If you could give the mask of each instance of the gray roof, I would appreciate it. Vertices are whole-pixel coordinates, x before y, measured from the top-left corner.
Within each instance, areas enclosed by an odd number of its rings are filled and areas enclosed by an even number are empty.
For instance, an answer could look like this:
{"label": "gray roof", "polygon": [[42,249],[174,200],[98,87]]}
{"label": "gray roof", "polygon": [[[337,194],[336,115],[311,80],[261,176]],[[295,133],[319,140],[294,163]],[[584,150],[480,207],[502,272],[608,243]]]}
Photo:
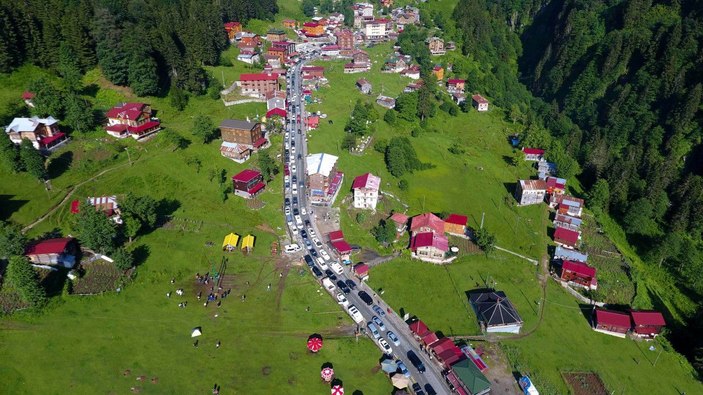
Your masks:
{"label": "gray roof", "polygon": [[496,291],[494,292],[479,292],[470,294],[470,300],[480,320],[485,322],[488,327],[493,326],[497,326],[517,324],[521,324],[522,320],[515,308],[508,299],[503,291]]}
{"label": "gray roof", "polygon": [[238,129],[251,130],[258,124],[242,120],[229,119],[225,119],[220,123],[220,128],[231,128]]}

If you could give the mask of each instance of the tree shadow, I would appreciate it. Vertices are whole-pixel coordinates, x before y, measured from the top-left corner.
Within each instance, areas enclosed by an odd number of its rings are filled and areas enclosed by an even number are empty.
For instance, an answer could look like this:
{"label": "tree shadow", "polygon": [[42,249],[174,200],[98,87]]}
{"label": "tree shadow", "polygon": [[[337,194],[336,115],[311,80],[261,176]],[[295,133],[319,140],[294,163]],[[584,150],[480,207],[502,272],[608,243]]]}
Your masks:
{"label": "tree shadow", "polygon": [[507,155],[503,155],[502,158],[502,159],[508,166],[512,167],[513,165],[513,157]]}
{"label": "tree shadow", "polygon": [[181,207],[181,204],[178,200],[169,198],[165,198],[160,200],[157,204],[156,210],[157,218],[157,222],[156,226],[159,227],[168,221],[168,217]]}
{"label": "tree shadow", "polygon": [[505,189],[512,198],[517,202],[519,202],[519,201],[515,196],[515,192],[517,184],[517,182],[504,182],[503,185]]}
{"label": "tree shadow", "polygon": [[41,278],[40,284],[45,290],[47,297],[52,297],[57,296],[61,294],[67,277],[68,270],[64,268],[59,268],[55,271],[49,271],[46,275]]}
{"label": "tree shadow", "polygon": [[9,219],[12,214],[29,201],[27,200],[19,200],[13,199],[14,195],[6,195],[0,194],[0,220],[5,220]]}
{"label": "tree shadow", "polygon": [[131,251],[133,259],[133,263],[135,267],[139,266],[146,262],[150,254],[150,250],[149,246],[145,245],[139,245]]}
{"label": "tree shadow", "polygon": [[95,98],[100,89],[98,85],[94,83],[84,86],[80,93],[83,95],[88,96]]}
{"label": "tree shadow", "polygon": [[53,157],[49,163],[47,171],[50,179],[55,179],[59,177],[63,174],[70,168],[73,161],[74,154],[73,151],[66,151],[57,156]]}

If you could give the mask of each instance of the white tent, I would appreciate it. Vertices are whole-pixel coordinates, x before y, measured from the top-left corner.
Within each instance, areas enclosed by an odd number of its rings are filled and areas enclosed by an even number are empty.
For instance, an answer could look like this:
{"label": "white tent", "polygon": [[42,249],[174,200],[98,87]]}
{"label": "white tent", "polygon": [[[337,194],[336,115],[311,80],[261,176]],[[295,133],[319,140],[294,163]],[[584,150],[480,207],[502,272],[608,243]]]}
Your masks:
{"label": "white tent", "polygon": [[197,327],[192,330],[191,337],[197,337],[202,335],[201,328],[199,327]]}

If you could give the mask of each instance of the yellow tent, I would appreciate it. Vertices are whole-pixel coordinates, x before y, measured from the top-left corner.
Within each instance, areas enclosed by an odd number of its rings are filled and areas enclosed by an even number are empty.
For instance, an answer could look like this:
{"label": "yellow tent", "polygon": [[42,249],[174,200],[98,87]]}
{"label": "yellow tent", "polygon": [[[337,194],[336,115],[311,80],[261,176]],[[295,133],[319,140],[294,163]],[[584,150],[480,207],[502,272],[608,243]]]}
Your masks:
{"label": "yellow tent", "polygon": [[223,250],[231,251],[235,249],[237,245],[239,238],[238,234],[230,233],[229,235],[225,236],[222,246]]}
{"label": "yellow tent", "polygon": [[248,235],[243,238],[242,243],[242,247],[240,247],[244,250],[250,251],[252,250],[254,246],[255,238],[253,235]]}

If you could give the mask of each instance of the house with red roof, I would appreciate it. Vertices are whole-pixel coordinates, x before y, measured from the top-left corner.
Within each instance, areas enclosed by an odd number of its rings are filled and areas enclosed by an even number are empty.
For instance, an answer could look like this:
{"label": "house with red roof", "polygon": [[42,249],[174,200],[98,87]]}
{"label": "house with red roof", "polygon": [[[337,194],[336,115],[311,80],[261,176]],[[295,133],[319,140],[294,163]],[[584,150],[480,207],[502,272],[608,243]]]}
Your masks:
{"label": "house with red roof", "polygon": [[319,79],[324,78],[324,67],[320,66],[315,66],[309,65],[311,66],[303,66],[302,71],[302,76],[304,80]]}
{"label": "house with red roof", "polygon": [[279,74],[275,73],[241,73],[238,83],[239,88],[240,87],[242,94],[259,97],[264,97],[271,92],[280,90]]}
{"label": "house with red roof", "polygon": [[586,202],[582,199],[567,195],[559,195],[555,194],[550,196],[549,201],[549,206],[552,208],[556,208],[558,214],[568,215],[574,217],[581,217],[585,203]]}
{"label": "house with red roof", "polygon": [[413,234],[418,233],[422,233],[429,232],[437,234],[443,234],[445,230],[444,225],[444,221],[432,213],[423,213],[425,214],[418,215],[412,218],[411,223],[410,230]]}
{"label": "house with red roof", "polygon": [[554,233],[554,240],[556,244],[566,248],[572,249],[576,248],[578,244],[581,237],[580,232],[561,227],[557,227]]}
{"label": "house with red roof", "polygon": [[306,37],[315,38],[320,37],[324,35],[324,27],[322,24],[315,22],[304,22],[302,30]]}
{"label": "house with red roof", "polygon": [[525,160],[528,161],[539,161],[543,159],[546,150],[535,148],[522,147],[522,151],[525,155]]}
{"label": "house with red roof", "polygon": [[22,94],[22,99],[27,106],[33,108],[35,107],[33,100],[36,96],[34,92],[26,91],[25,90]]}
{"label": "house with red roof", "polygon": [[35,265],[59,266],[71,269],[75,264],[75,259],[78,251],[78,247],[75,239],[69,237],[65,238],[56,238],[43,240],[30,243],[26,247],[24,255]]}
{"label": "house with red roof", "polygon": [[546,179],[547,193],[550,194],[555,194],[560,195],[564,193],[566,184],[566,179],[548,176]]}
{"label": "house with red roof", "polygon": [[593,312],[593,320],[592,327],[595,331],[614,336],[625,338],[627,333],[631,330],[631,319],[630,315],[621,312],[597,308]]}
{"label": "house with red roof", "polygon": [[68,136],[59,130],[58,123],[59,121],[50,116],[46,118],[40,118],[35,116],[30,118],[14,118],[10,124],[5,128],[5,132],[14,145],[20,145],[23,140],[29,140],[35,149],[45,151],[51,151],[69,140]]}
{"label": "house with red roof", "polygon": [[461,79],[448,79],[447,82],[447,90],[449,93],[462,92],[464,91],[465,87],[465,80]]}
{"label": "house with red roof", "polygon": [[409,217],[401,212],[396,212],[391,215],[389,219],[395,224],[396,228],[396,238],[403,234],[406,230]]}
{"label": "house with red roof", "polygon": [[369,276],[369,267],[367,264],[363,263],[359,263],[353,266],[353,272],[361,281],[365,281],[368,280]]}
{"label": "house with red roof", "polygon": [[246,169],[232,177],[234,194],[247,199],[252,199],[264,190],[265,186],[262,174],[259,171],[251,169]]}
{"label": "house with red roof", "polygon": [[431,332],[427,326],[423,321],[419,320],[418,320],[409,324],[409,328],[410,330],[413,334],[415,338],[419,340]]}
{"label": "house with red roof", "polygon": [[565,214],[561,214],[557,213],[554,218],[553,223],[555,227],[561,227],[576,231],[579,231],[583,221],[579,218],[570,216]]}
{"label": "house with red roof", "polygon": [[439,260],[443,260],[447,251],[449,250],[448,239],[441,233],[426,232],[424,233],[414,233],[411,239],[410,248],[412,252],[412,257],[422,260],[433,262]]}
{"label": "house with red roof", "polygon": [[378,200],[381,181],[381,178],[370,173],[366,173],[355,178],[352,185],[353,197],[353,206],[358,209],[369,209],[375,211]]}
{"label": "house with red roof", "polygon": [[444,232],[455,235],[464,236],[466,233],[466,227],[468,220],[466,216],[455,214],[450,214],[444,221]]}
{"label": "house with red roof", "polygon": [[322,56],[335,57],[340,55],[341,47],[342,46],[336,45],[326,45],[321,48],[321,54]]}
{"label": "house with red roof", "polygon": [[348,261],[352,250],[351,246],[344,240],[344,233],[340,230],[329,232],[328,237],[333,248],[341,258],[344,261]]}
{"label": "house with red roof", "polygon": [[635,335],[643,338],[652,339],[657,336],[666,325],[665,319],[660,312],[651,310],[643,311],[630,310],[630,315],[632,319],[633,328],[632,329]]}
{"label": "house with red roof", "polygon": [[287,113],[288,112],[284,109],[280,108],[273,108],[266,112],[266,118],[278,117],[285,118]]}
{"label": "house with red roof", "polygon": [[424,336],[420,339],[420,342],[427,348],[439,340],[438,335],[434,332],[430,332]]}
{"label": "house with red roof", "polygon": [[160,121],[153,117],[153,113],[150,105],[139,102],[125,102],[117,105],[108,111],[106,115],[108,122],[105,128],[108,134],[117,138],[125,138],[130,136],[137,140],[140,140],[161,130]]}
{"label": "house with red roof", "polygon": [[473,95],[472,96],[472,104],[475,109],[480,112],[484,112],[488,111],[489,101],[479,94],[475,94]]}
{"label": "house with red roof", "polygon": [[448,369],[454,364],[466,358],[466,357],[459,347],[457,347],[451,339],[447,337],[444,337],[432,343],[429,347],[431,352],[444,367]]}
{"label": "house with red roof", "polygon": [[562,281],[589,289],[593,290],[597,289],[596,268],[592,267],[585,263],[567,260],[563,260],[562,263],[560,277]]}
{"label": "house with red roof", "polygon": [[316,115],[311,115],[306,118],[306,124],[309,130],[310,129],[314,129],[318,128],[319,124],[320,117]]}
{"label": "house with red roof", "polygon": [[242,32],[242,26],[240,22],[227,22],[224,24],[224,28],[227,34],[230,41],[234,41],[235,39],[236,34]]}

